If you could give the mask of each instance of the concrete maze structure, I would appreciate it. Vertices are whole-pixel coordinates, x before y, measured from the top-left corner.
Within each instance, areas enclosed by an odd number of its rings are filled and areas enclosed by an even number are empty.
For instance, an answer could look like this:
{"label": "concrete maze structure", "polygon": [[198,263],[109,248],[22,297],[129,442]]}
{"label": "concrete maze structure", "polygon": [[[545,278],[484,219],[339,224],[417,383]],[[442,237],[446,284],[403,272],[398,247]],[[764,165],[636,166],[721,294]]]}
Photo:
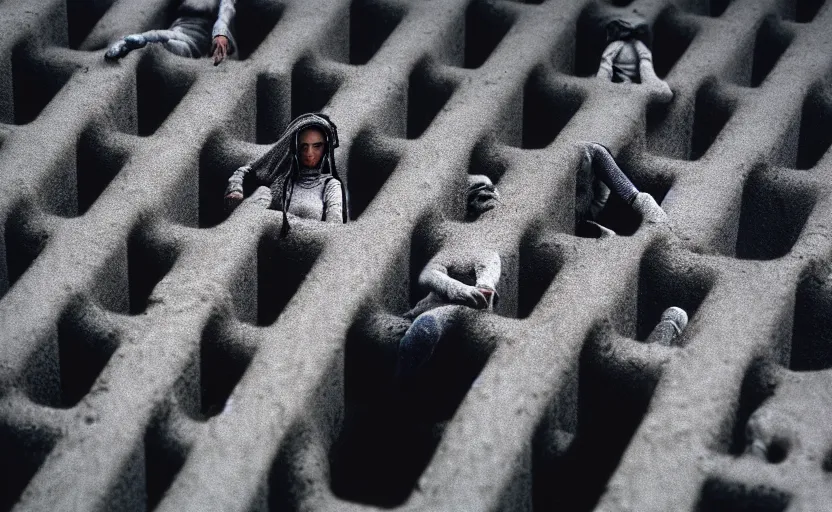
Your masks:
{"label": "concrete maze structure", "polygon": [[[208,59],[188,60],[149,46],[114,64],[103,61],[105,46],[125,34],[169,25],[177,2],[171,0],[0,0],[0,459],[0,507],[5,510],[394,510],[818,511],[832,504],[832,194],[832,2],[817,0],[552,0],[525,3],[505,0],[238,0],[238,58],[213,67]],[[289,237],[279,238],[280,212],[244,205],[226,217],[222,205],[224,182],[235,168],[265,151],[292,116],[321,109],[339,126],[338,164],[349,191],[352,222],[342,226],[295,219]],[[390,388],[398,341],[407,325],[399,316],[422,296],[415,277],[440,252],[481,249],[502,255],[501,302],[495,313],[468,310],[435,352],[418,392],[404,400]],[[599,222],[621,235],[603,239],[576,232],[574,207],[580,140],[607,145],[636,186],[657,198],[672,222],[649,226],[620,201],[610,200]],[[652,24],[655,69],[676,93],[670,104],[659,104],[645,87],[593,79],[604,41],[588,20],[598,10],[638,11]],[[462,195],[468,174],[486,174],[499,186],[502,204],[474,221],[465,221]],[[678,348],[642,343],[668,306],[682,306],[691,317]],[[764,441],[767,459],[745,453],[753,433]]]}

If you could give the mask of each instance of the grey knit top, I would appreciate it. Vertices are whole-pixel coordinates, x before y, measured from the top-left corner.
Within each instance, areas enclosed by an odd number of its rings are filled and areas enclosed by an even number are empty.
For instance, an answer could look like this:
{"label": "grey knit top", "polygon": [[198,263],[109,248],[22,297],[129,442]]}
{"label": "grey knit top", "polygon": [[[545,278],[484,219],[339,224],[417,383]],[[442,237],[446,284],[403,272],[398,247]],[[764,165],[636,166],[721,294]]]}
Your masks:
{"label": "grey knit top", "polygon": [[[288,208],[288,212],[299,217],[337,223],[343,223],[342,195],[340,182],[335,178],[327,174],[323,174],[317,169],[304,169],[300,169],[300,173],[294,184],[294,188]],[[278,209],[281,205],[276,205]]]}

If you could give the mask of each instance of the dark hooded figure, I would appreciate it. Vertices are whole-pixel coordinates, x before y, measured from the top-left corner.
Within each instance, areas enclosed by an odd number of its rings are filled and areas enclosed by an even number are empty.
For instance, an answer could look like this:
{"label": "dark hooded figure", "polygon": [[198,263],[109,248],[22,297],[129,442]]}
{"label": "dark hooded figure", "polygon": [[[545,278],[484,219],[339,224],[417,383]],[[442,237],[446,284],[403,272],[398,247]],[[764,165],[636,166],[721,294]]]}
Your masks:
{"label": "dark hooded figure", "polygon": [[252,195],[251,200],[262,206],[283,211],[284,220],[281,234],[285,235],[289,228],[287,212],[300,217],[335,223],[344,223],[348,221],[346,192],[337,172],[334,153],[339,144],[336,125],[323,113],[306,113],[294,119],[271,149],[258,159],[236,170],[229,179],[225,194],[226,207],[231,211],[243,200],[243,181],[250,175],[259,187]]}
{"label": "dark hooded figure", "polygon": [[661,100],[669,102],[672,98],[673,94],[666,82],[658,78],[653,67],[651,50],[649,48],[651,41],[650,27],[645,19],[635,14],[623,14],[615,13],[599,17],[598,23],[605,28],[606,44],[596,76],[603,79],[621,83],[638,83],[645,84],[657,91]]}

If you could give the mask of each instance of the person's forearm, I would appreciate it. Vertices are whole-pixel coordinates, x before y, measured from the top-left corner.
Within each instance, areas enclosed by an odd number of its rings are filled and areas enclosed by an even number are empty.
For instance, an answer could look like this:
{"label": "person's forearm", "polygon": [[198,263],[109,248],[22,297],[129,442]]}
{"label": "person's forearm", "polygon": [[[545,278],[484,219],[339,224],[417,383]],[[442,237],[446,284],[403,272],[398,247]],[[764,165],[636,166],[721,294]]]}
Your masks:
{"label": "person's forearm", "polygon": [[326,186],[324,203],[325,209],[325,221],[329,223],[336,223],[340,224],[344,222],[342,193],[340,183],[335,179],[333,178],[328,181]]}
{"label": "person's forearm", "polygon": [[476,281],[477,286],[484,285],[495,290],[501,274],[501,260],[499,254],[492,252],[485,261],[479,262],[475,265]]}
{"label": "person's forearm", "polygon": [[226,195],[236,192],[242,194],[243,192],[243,183],[245,176],[250,170],[250,166],[246,165],[241,167],[234,171],[232,175],[228,180],[228,185],[226,189]]}
{"label": "person's forearm", "polygon": [[601,61],[596,76],[608,80],[612,80],[613,74],[613,61],[624,45],[621,41],[614,41],[607,46],[602,55]]}
{"label": "person's forearm", "polygon": [[432,291],[446,299],[450,299],[453,289],[465,286],[455,279],[451,278],[447,273],[447,268],[441,265],[433,263],[429,263],[421,273],[419,279],[419,284],[428,291]]}
{"label": "person's forearm", "polygon": [[[232,41],[231,27],[236,13],[236,0],[221,0],[217,19],[213,27],[212,34],[212,38],[219,36],[223,36]],[[234,48],[230,48],[230,52],[233,53]]]}

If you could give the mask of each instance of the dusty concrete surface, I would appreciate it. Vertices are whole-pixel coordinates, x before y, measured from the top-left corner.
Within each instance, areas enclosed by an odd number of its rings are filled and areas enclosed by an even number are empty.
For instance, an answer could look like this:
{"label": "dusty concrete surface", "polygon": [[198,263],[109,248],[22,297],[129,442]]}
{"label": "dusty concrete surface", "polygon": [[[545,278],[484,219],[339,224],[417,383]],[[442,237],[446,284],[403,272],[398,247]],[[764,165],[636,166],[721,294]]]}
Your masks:
{"label": "dusty concrete surface", "polygon": [[[170,24],[172,0],[0,0],[0,457],[6,476],[0,483],[0,508],[20,510],[403,510],[826,511],[832,501],[832,373],[832,242],[832,4],[818,0],[671,0],[517,2],[505,0],[239,0],[239,59],[213,68],[208,59],[187,60],[153,47],[114,64],[103,61],[103,48],[120,35]],[[227,219],[222,212],[223,182],[236,166],[263,152],[293,115],[322,108],[340,127],[339,167],[346,176],[354,221],[342,227],[296,219],[288,239],[279,240],[280,214],[243,206]],[[404,403],[389,390],[396,342],[407,325],[398,316],[420,297],[414,280],[431,256],[480,248],[497,250],[504,259],[497,314],[470,312],[452,339],[438,348],[421,394]],[[671,226],[643,226],[622,204],[611,201],[601,220],[624,236],[604,240],[576,236],[573,213],[579,140],[595,140],[609,147],[636,184],[656,197],[671,218]],[[655,68],[676,93],[670,106],[658,105],[644,88],[590,79],[601,50],[588,26],[594,9],[638,10],[654,26]],[[486,173],[498,184],[503,205],[473,222],[464,222],[461,197],[467,173]],[[679,349],[642,344],[664,307],[685,307],[691,320]],[[751,430],[773,440],[768,461],[744,454]]]}

